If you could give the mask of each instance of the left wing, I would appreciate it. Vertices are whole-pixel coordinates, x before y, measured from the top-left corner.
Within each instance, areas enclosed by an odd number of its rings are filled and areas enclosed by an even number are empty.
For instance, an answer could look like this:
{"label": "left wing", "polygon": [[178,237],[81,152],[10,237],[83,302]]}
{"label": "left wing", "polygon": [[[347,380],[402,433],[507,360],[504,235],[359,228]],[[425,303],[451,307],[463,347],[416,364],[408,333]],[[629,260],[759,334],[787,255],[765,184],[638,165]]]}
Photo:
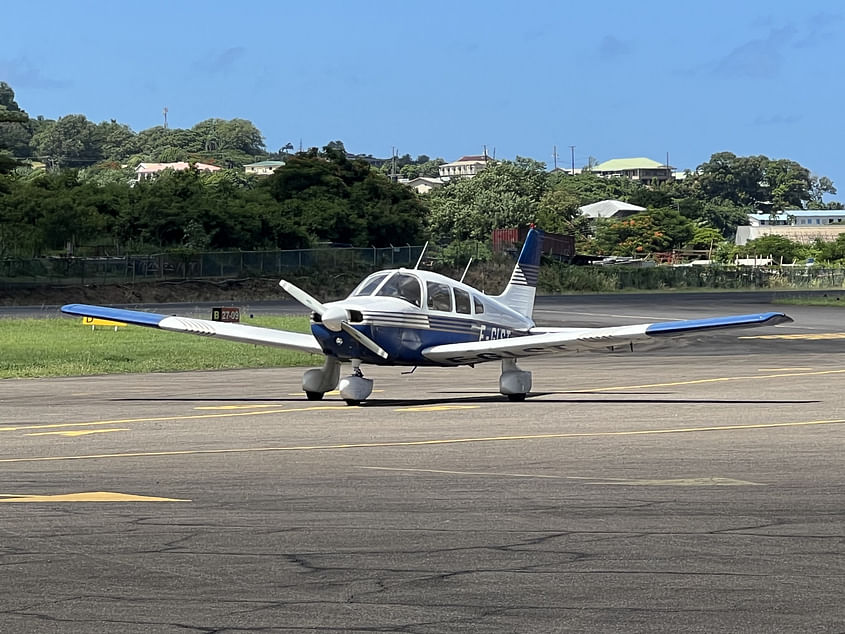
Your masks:
{"label": "left wing", "polygon": [[88,317],[93,317],[176,332],[181,332],[241,342],[278,347],[316,354],[324,354],[317,341],[311,334],[300,333],[261,327],[176,316],[171,316],[139,311],[82,304],[70,304],[60,307],[63,313]]}
{"label": "left wing", "polygon": [[715,330],[770,326],[794,321],[783,313],[764,313],[691,320],[622,326],[592,328],[538,329],[541,333],[502,339],[432,346],[423,350],[421,355],[435,362],[458,365],[487,361],[516,358],[627,346],[664,337],[675,337],[704,333]]}

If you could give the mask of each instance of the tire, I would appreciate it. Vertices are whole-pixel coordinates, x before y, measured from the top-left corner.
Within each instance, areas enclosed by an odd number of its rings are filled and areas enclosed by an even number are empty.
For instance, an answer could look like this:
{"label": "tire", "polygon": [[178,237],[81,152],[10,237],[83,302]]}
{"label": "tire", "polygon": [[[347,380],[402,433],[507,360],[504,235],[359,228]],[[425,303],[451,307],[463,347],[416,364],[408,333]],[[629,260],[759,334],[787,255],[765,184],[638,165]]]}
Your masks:
{"label": "tire", "polygon": [[360,400],[349,399],[345,399],[347,405],[352,406],[357,406],[361,404]]}
{"label": "tire", "polygon": [[319,401],[323,399],[324,393],[321,392],[305,391],[306,396],[309,401]]}
{"label": "tire", "polygon": [[516,394],[508,394],[507,397],[509,401],[514,402],[520,402],[524,401],[526,397],[526,393],[518,393]]}

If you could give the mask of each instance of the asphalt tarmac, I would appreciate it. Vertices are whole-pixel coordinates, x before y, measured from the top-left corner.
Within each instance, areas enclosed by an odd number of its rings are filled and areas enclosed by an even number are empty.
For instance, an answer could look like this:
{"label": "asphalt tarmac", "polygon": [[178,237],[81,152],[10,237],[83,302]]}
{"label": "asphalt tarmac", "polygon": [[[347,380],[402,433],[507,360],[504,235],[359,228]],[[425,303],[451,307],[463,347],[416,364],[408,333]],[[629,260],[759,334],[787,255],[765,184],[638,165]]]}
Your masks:
{"label": "asphalt tarmac", "polygon": [[523,403],[510,403],[497,393],[498,363],[453,369],[364,368],[376,386],[371,402],[350,408],[336,395],[310,403],[300,391],[301,368],[1,381],[0,391],[0,632],[673,632],[845,632],[845,390],[845,325],[840,308],[772,307],[759,297],[719,301],[705,293],[699,297],[670,295],[540,299],[535,315],[540,323],[604,325],[784,309],[797,322],[772,328],[684,341],[685,345],[642,353],[589,354],[521,362],[534,373],[534,394]]}

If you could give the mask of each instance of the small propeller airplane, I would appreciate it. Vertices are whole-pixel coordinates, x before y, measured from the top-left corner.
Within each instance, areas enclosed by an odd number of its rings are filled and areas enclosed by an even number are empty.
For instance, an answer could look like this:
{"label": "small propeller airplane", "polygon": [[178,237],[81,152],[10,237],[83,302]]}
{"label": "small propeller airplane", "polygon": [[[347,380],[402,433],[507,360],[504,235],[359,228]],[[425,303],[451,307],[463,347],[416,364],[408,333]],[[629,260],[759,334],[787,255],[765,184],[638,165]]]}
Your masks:
{"label": "small propeller airplane", "polygon": [[[324,366],[307,370],[301,382],[308,400],[321,400],[325,393],[336,389],[347,403],[354,406],[370,398],[374,382],[362,375],[361,364],[414,367],[421,366],[458,366],[497,361],[502,363],[498,390],[511,401],[523,401],[532,388],[532,373],[517,366],[517,359],[582,351],[625,348],[632,350],[636,344],[727,329],[770,326],[793,321],[783,313],[771,312],[689,320],[606,327],[578,328],[537,327],[532,319],[544,232],[533,227],[529,232],[505,290],[493,297],[457,280],[419,268],[383,270],[369,275],[344,300],[322,303],[290,282],[280,280],[280,286],[311,311],[311,334],[108,307],[71,303],[60,308],[64,313],[254,344],[267,345],[324,355]],[[351,362],[352,374],[340,379],[341,364]]]}

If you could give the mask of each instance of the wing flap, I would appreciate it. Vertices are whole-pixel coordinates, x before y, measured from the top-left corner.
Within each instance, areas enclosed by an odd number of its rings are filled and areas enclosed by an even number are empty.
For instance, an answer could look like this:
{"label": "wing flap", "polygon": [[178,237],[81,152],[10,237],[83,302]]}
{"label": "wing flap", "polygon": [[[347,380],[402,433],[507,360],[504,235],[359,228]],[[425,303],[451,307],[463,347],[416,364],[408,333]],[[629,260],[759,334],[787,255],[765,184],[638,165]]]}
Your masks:
{"label": "wing flap", "polygon": [[220,322],[176,316],[171,316],[132,310],[82,304],[70,304],[62,307],[61,311],[67,314],[106,319],[136,325],[217,338],[233,341],[278,347],[316,354],[323,353],[317,341],[311,334],[294,332],[235,323]]}
{"label": "wing flap", "polygon": [[451,365],[460,365],[481,362],[554,354],[572,353],[581,350],[599,350],[631,345],[638,342],[653,341],[662,337],[678,337],[704,333],[715,330],[734,329],[768,326],[791,322],[791,318],[782,313],[762,313],[705,319],[622,326],[578,329],[541,330],[541,334],[532,334],[504,339],[433,346],[422,351],[423,356],[433,361]]}

